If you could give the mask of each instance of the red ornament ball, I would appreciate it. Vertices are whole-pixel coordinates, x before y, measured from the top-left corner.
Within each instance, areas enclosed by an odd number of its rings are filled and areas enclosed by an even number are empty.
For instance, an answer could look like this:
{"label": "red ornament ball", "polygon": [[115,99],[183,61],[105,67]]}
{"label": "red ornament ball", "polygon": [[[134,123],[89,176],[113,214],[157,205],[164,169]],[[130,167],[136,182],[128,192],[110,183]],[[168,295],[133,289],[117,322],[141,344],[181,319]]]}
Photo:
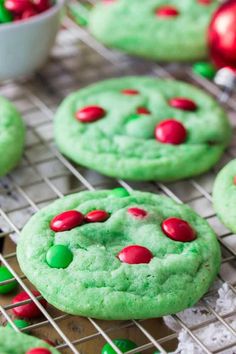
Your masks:
{"label": "red ornament ball", "polygon": [[188,222],[179,218],[173,217],[171,217],[167,219],[162,223],[162,229],[166,236],[170,238],[175,241],[184,242],[188,242],[193,241],[196,237],[196,233],[195,231]]}
{"label": "red ornament ball", "polygon": [[221,68],[226,66],[230,66],[236,69],[236,0],[228,0],[221,5],[214,14],[209,27],[208,32],[209,53],[212,61],[217,68]]}

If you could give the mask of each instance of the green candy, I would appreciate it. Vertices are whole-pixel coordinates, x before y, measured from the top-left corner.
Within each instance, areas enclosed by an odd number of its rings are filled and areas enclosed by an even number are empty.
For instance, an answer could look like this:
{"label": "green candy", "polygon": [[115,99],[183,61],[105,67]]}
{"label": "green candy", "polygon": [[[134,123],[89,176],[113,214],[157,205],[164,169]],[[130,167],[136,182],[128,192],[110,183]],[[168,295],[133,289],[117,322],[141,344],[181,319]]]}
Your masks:
{"label": "green candy", "polygon": [[198,62],[193,65],[193,72],[198,75],[205,77],[209,79],[213,79],[215,75],[216,71],[214,67],[211,63],[207,62]]}
{"label": "green candy", "polygon": [[[13,321],[17,328],[22,329],[26,328],[26,327],[30,326],[30,323],[24,320],[18,319],[17,319]],[[11,328],[12,328],[12,327],[11,323],[8,323],[6,327]],[[25,331],[25,333],[29,333],[29,331]]]}
{"label": "green candy", "polygon": [[6,9],[4,5],[4,1],[2,0],[0,0],[0,23],[5,23],[12,22],[13,18],[11,13]]}
{"label": "green candy", "polygon": [[50,267],[55,268],[66,268],[71,263],[73,259],[73,255],[72,253],[66,246],[62,245],[53,245],[48,251],[46,257],[47,262]]}
{"label": "green candy", "polygon": [[[116,339],[112,342],[124,353],[125,353],[133,349],[137,348],[137,346],[133,341],[126,339]],[[116,354],[116,352],[111,346],[108,342],[107,345],[106,343],[102,349],[101,354]],[[136,353],[139,354],[141,353]]]}
{"label": "green candy", "polygon": [[129,196],[130,195],[128,191],[124,188],[123,187],[120,187],[113,189],[111,193],[111,196],[116,197],[120,197],[120,198]]}
{"label": "green candy", "polygon": [[1,285],[1,282],[12,279],[14,279],[13,275],[11,273],[6,267],[2,266],[0,268],[0,294],[6,294],[10,292],[16,288],[17,286],[17,281],[15,280],[5,285]]}

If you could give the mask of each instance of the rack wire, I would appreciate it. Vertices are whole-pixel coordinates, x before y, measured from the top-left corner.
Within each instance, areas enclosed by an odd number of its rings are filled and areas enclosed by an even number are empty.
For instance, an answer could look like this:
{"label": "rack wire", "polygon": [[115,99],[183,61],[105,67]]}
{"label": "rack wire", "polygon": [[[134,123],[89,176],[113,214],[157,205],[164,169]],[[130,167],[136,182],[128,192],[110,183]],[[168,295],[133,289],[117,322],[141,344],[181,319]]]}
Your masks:
{"label": "rack wire", "polygon": [[[222,247],[223,259],[218,284],[211,292],[215,295],[220,285],[224,282],[228,283],[236,298],[235,278],[236,243],[233,236],[218,220],[211,206],[211,192],[215,175],[222,166],[236,156],[236,141],[233,142],[216,168],[201,177],[169,184],[155,183],[134,183],[104,177],[95,172],[74,165],[59,153],[53,145],[52,132],[52,118],[59,103],[69,93],[93,82],[110,77],[128,75],[146,75],[177,78],[194,84],[204,89],[220,100],[222,96],[221,90],[208,80],[193,74],[190,66],[173,64],[165,66],[131,57],[109,50],[93,39],[85,28],[79,27],[70,18],[66,18],[49,62],[39,74],[25,80],[0,84],[0,94],[11,100],[21,112],[27,124],[27,140],[25,152],[21,165],[5,178],[0,179],[0,252],[0,262],[10,270],[21,289],[26,291],[32,299],[12,305],[9,297],[0,296],[0,320],[2,324],[10,323],[15,330],[19,331],[13,321],[12,308],[33,301],[41,311],[42,316],[22,330],[44,338],[50,337],[62,353],[99,354],[103,345],[107,342],[112,346],[116,353],[122,354],[111,340],[118,337],[128,337],[136,342],[138,346],[126,354],[143,353],[150,354],[157,350],[164,354],[176,347],[178,333],[172,331],[165,326],[162,319],[119,321],[101,321],[73,316],[61,312],[49,305],[46,309],[40,304],[40,297],[35,297],[32,292],[33,287],[19,269],[16,258],[15,245],[21,229],[32,214],[52,201],[65,195],[86,189],[90,190],[115,187],[121,185],[128,189],[135,189],[168,195],[178,201],[187,203],[211,224],[215,229]],[[206,311],[212,315],[210,320],[203,320],[200,324],[190,327],[177,315],[172,316],[180,327],[186,330],[203,353],[220,353],[229,348],[236,346],[236,332],[229,322],[229,318],[236,317],[235,312],[222,315],[216,311],[207,294],[202,301]],[[233,335],[235,340],[229,345],[211,351],[199,338],[197,331],[205,328],[211,323],[220,323]],[[234,127],[236,106],[235,96],[222,103],[228,112]],[[3,286],[13,280],[0,282]]]}

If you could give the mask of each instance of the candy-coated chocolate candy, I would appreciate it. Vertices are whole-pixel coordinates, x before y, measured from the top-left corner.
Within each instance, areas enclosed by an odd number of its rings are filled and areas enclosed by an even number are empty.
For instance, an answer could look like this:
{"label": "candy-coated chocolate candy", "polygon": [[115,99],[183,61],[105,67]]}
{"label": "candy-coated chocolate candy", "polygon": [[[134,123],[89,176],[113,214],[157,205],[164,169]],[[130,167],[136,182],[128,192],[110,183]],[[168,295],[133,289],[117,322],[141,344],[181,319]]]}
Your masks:
{"label": "candy-coated chocolate candy", "polygon": [[7,23],[12,21],[13,19],[13,17],[10,11],[7,10],[4,5],[4,1],[2,0],[0,0],[0,24],[3,23]]}
{"label": "candy-coated chocolate candy", "polygon": [[78,211],[74,210],[69,210],[58,215],[53,218],[50,223],[50,227],[53,231],[57,232],[61,232],[70,230],[81,225],[83,222],[84,218],[83,214]]}
{"label": "candy-coated chocolate candy", "polygon": [[118,187],[112,190],[110,195],[114,197],[120,197],[118,198],[128,197],[130,195],[128,191],[124,188],[122,187]]}
{"label": "candy-coated chocolate candy", "polygon": [[49,349],[45,348],[33,348],[26,352],[26,354],[51,354],[51,351]]}
{"label": "candy-coated chocolate candy", "polygon": [[132,207],[128,209],[128,213],[134,217],[139,219],[143,219],[147,214],[148,213],[144,210],[140,208],[134,207]]}
{"label": "candy-coated chocolate candy", "polygon": [[17,286],[17,281],[15,280],[7,284],[3,285],[1,285],[1,282],[12,279],[14,279],[13,275],[11,273],[5,266],[1,266],[0,269],[0,294],[6,294],[14,290]]}
{"label": "candy-coated chocolate candy", "polygon": [[203,5],[210,5],[212,2],[212,0],[197,0],[198,2],[199,3]]}
{"label": "candy-coated chocolate candy", "polygon": [[67,268],[72,261],[73,259],[73,255],[69,248],[63,245],[54,245],[47,251],[46,258],[48,265],[52,268]]}
{"label": "candy-coated chocolate candy", "polygon": [[158,124],[157,125],[155,129],[155,135],[156,139],[162,143],[168,144],[172,144],[177,145],[183,143],[186,139],[187,133],[185,128],[182,123],[176,120],[172,119],[168,119],[163,121]]}
{"label": "candy-coated chocolate candy", "polygon": [[150,250],[145,247],[137,245],[132,245],[124,248],[119,252],[118,257],[121,262],[130,264],[134,264],[149,263],[153,257],[152,252],[151,254]]}
{"label": "candy-coated chocolate candy", "polygon": [[[30,324],[30,323],[24,320],[20,319],[17,319],[13,321],[16,327],[20,329],[23,329],[31,325]],[[7,325],[7,327],[13,328],[12,327],[12,326],[9,322]],[[28,333],[28,331],[23,331],[26,333]]]}
{"label": "candy-coated chocolate candy", "polygon": [[209,79],[213,79],[216,73],[216,69],[215,68],[211,63],[207,62],[198,62],[200,63],[195,63],[192,68],[193,72],[198,75]]}
{"label": "candy-coated chocolate candy", "polygon": [[162,222],[162,229],[166,236],[167,236],[173,240],[181,242],[190,242],[196,239],[196,233],[189,223],[179,218],[173,217],[171,217]]}
{"label": "candy-coated chocolate candy", "polygon": [[106,221],[109,217],[109,213],[108,213],[104,210],[94,210],[86,214],[85,219],[85,221],[89,223],[94,222],[101,222]]}
{"label": "candy-coated chocolate candy", "polygon": [[233,182],[236,186],[236,176],[234,176],[233,181]]}
{"label": "candy-coated chocolate candy", "polygon": [[25,11],[33,7],[30,1],[28,0],[6,0],[5,3],[5,8],[9,11],[15,13],[19,13],[21,14]]}
{"label": "candy-coated chocolate candy", "polygon": [[138,95],[140,92],[138,90],[132,89],[125,89],[121,91],[123,93],[121,94],[128,95]]}
{"label": "candy-coated chocolate candy", "polygon": [[150,113],[150,111],[145,107],[138,107],[136,112],[139,114],[149,115]]}
{"label": "candy-coated chocolate candy", "polygon": [[33,2],[34,6],[38,13],[44,12],[45,11],[49,9],[50,7],[50,1],[48,0],[33,0]]}
{"label": "candy-coated chocolate candy", "polygon": [[[113,343],[119,348],[122,353],[125,353],[133,349],[137,348],[137,345],[132,341],[128,339],[116,339],[112,341],[114,342]],[[106,343],[102,349],[101,354],[116,354],[116,352],[111,346],[109,343]],[[136,353],[139,354],[141,353]]]}
{"label": "candy-coated chocolate candy", "polygon": [[30,8],[26,10],[22,13],[21,18],[23,20],[27,19],[36,15],[37,15],[37,12],[32,8]]}
{"label": "candy-coated chocolate candy", "polygon": [[169,105],[174,108],[181,110],[190,111],[195,111],[197,109],[197,105],[196,104],[193,100],[183,97],[175,97],[169,100]]}
{"label": "candy-coated chocolate candy", "polygon": [[106,112],[102,107],[96,106],[88,106],[81,109],[76,112],[76,119],[83,123],[91,123],[96,121],[104,117],[106,113]]}
{"label": "candy-coated chocolate candy", "polygon": [[179,15],[179,11],[173,6],[168,5],[160,7],[155,11],[155,12],[158,17],[175,17]]}
{"label": "candy-coated chocolate candy", "polygon": [[[32,300],[32,302],[22,305],[16,307],[12,309],[13,313],[18,317],[27,318],[35,318],[41,316],[41,312],[35,303]],[[12,303],[16,304],[22,301],[29,300],[30,296],[24,290],[17,295],[13,298]],[[47,304],[47,303],[45,299],[41,299],[40,302],[45,308]],[[34,290],[32,292],[35,297],[42,295],[39,292]]]}

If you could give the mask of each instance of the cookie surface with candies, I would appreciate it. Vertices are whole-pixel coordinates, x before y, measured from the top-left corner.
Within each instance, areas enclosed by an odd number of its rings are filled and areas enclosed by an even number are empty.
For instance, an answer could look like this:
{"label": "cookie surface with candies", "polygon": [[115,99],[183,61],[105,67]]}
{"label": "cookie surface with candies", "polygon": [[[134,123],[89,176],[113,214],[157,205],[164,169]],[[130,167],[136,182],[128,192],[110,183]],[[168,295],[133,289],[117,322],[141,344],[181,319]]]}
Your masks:
{"label": "cookie surface with candies", "polygon": [[90,192],[82,192],[62,198],[35,214],[24,228],[17,249],[17,257],[22,270],[49,303],[62,310],[72,314],[104,319],[133,319],[157,317],[180,311],[196,303],[204,294],[212,283],[219,269],[220,263],[220,249],[215,234],[206,221],[201,218],[187,206],[178,204],[171,199],[154,194],[134,191],[130,192],[120,188],[113,190],[106,190]]}
{"label": "cookie surface with candies", "polygon": [[16,333],[13,329],[4,327],[0,327],[0,353],[3,354],[60,354],[57,350],[48,344],[44,341],[32,336],[21,333]]}
{"label": "cookie surface with candies", "polygon": [[213,13],[219,5],[218,0],[147,0],[143,1],[137,0],[104,0],[97,3],[90,16],[90,30],[95,37],[107,46],[116,48],[127,53],[157,60],[166,61],[189,61],[203,58],[207,56],[207,29]]}
{"label": "cookie surface with candies", "polygon": [[221,156],[230,139],[231,130],[225,113],[216,101],[204,92],[186,83],[172,80],[160,80],[149,77],[125,77],[100,82],[83,89],[68,96],[62,103],[57,112],[54,123],[55,139],[59,150],[75,162],[109,176],[114,177],[135,180],[150,180],[171,181],[199,175],[214,166]]}

